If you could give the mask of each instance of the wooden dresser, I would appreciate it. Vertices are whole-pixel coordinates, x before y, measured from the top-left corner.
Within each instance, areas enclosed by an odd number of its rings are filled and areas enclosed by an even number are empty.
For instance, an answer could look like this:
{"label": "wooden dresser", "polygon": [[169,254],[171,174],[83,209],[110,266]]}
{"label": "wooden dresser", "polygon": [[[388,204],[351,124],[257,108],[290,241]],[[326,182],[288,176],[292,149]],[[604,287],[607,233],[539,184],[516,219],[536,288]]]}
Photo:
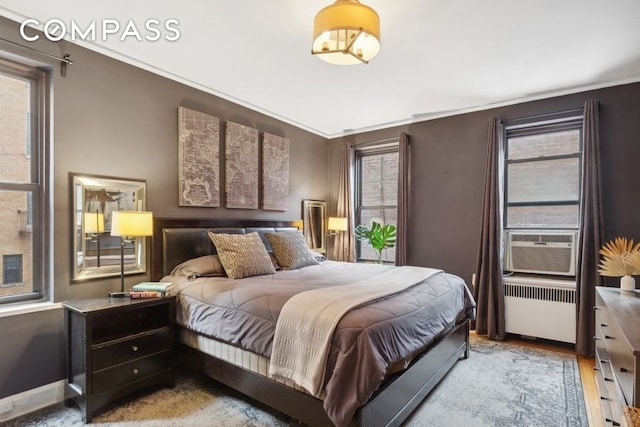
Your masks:
{"label": "wooden dresser", "polygon": [[640,370],[638,364],[640,356],[640,292],[624,292],[616,288],[597,287],[595,311],[596,323],[596,334],[595,338],[596,356],[595,366],[596,372],[596,382],[606,423],[613,426],[627,426],[624,411],[624,406],[640,406]]}
{"label": "wooden dresser", "polygon": [[69,406],[74,402],[80,407],[84,422],[90,422],[95,412],[109,403],[127,394],[152,385],[163,384],[174,387],[173,353],[175,296],[161,298],[132,300],[128,298],[113,299],[107,298],[63,302],[67,343],[67,374],[65,403]]}

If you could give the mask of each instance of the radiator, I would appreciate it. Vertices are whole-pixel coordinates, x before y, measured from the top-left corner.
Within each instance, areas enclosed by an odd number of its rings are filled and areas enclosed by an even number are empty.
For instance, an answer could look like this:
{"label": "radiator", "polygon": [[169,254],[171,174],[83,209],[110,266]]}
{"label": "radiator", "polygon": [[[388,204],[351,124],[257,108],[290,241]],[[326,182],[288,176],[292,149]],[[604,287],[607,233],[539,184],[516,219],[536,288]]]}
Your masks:
{"label": "radiator", "polygon": [[576,315],[576,295],[575,282],[563,280],[539,279],[524,277],[511,276],[504,277],[505,325],[506,332],[516,334],[570,343],[575,343]]}

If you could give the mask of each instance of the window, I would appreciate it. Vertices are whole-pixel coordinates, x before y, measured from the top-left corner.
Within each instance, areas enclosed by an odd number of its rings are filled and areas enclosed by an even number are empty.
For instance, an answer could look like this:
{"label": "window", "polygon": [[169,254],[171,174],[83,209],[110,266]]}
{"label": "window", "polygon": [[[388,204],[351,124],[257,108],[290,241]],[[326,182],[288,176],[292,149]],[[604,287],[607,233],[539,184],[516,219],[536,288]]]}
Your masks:
{"label": "window", "polygon": [[22,255],[3,255],[3,285],[13,285],[22,283]]}
{"label": "window", "polygon": [[46,296],[48,273],[46,257],[50,243],[46,235],[48,220],[48,146],[46,139],[48,110],[47,104],[49,85],[48,72],[43,69],[14,62],[0,58],[0,121],[2,128],[0,136],[0,252],[3,261],[1,283],[6,286],[0,287],[0,303],[39,299]]}
{"label": "window", "polygon": [[[398,150],[398,142],[379,144],[356,150],[356,224],[370,225],[374,221],[384,224],[397,224]],[[367,242],[357,242],[356,247],[357,260],[373,261],[377,258],[376,253]],[[383,250],[382,258],[384,262],[395,262],[395,248]]]}
{"label": "window", "polygon": [[505,126],[505,228],[510,229],[578,229],[581,192],[582,154],[582,117],[574,116],[545,121]]}

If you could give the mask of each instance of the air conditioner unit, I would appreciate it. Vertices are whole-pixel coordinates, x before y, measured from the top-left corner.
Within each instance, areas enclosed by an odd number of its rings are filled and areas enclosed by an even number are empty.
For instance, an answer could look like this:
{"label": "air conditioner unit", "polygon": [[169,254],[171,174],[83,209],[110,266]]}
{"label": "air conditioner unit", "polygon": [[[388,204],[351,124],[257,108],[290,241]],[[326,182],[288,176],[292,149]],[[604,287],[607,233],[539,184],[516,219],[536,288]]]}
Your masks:
{"label": "air conditioner unit", "polygon": [[516,272],[571,276],[575,276],[575,266],[577,235],[577,231],[518,231],[512,230],[506,232],[506,270]]}

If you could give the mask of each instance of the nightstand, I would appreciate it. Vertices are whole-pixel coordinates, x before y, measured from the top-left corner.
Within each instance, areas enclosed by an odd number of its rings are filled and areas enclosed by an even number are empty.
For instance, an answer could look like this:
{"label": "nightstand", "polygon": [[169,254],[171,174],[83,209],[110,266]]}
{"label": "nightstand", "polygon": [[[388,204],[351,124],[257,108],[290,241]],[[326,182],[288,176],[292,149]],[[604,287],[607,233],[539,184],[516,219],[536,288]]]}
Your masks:
{"label": "nightstand", "polygon": [[84,423],[90,422],[95,412],[107,404],[132,392],[154,385],[163,384],[169,387],[174,387],[173,348],[174,332],[175,296],[159,298],[130,300],[102,298],[98,299],[69,301],[62,303],[65,309],[66,357],[67,380],[65,390],[65,403],[68,407],[74,402],[80,407]]}

